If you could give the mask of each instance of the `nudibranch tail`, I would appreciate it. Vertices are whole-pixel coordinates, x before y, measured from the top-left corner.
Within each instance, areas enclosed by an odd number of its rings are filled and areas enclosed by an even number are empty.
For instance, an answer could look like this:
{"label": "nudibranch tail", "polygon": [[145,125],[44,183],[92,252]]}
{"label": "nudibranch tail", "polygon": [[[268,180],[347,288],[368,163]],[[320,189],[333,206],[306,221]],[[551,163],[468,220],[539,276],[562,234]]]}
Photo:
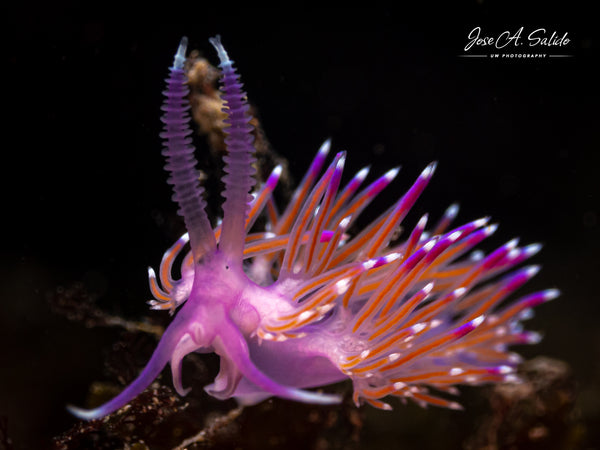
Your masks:
{"label": "nudibranch tail", "polygon": [[251,133],[254,129],[249,123],[251,119],[245,93],[242,89],[242,85],[231,61],[221,43],[219,35],[209,40],[217,50],[220,60],[220,67],[222,72],[221,85],[221,92],[224,105],[223,111],[229,116],[225,121],[227,155],[223,158],[225,162],[223,181],[225,185],[223,211],[223,218],[219,248],[231,259],[231,263],[236,263],[241,265],[245,239],[245,226],[252,198],[249,192],[255,183],[253,162],[255,162],[253,145],[254,137]]}
{"label": "nudibranch tail", "polygon": [[161,120],[165,126],[160,136],[164,139],[163,155],[168,159],[165,168],[170,174],[168,181],[173,187],[173,198],[179,206],[179,213],[184,219],[189,235],[191,248],[196,259],[207,253],[214,251],[216,247],[216,242],[210,222],[205,211],[206,202],[203,198],[204,189],[199,185],[199,173],[195,167],[197,163],[194,154],[195,148],[192,144],[191,136],[192,131],[189,125],[189,108],[187,78],[184,67],[187,38],[183,37],[179,46],[167,82],[167,89],[164,93],[166,98],[162,107],[164,113]]}

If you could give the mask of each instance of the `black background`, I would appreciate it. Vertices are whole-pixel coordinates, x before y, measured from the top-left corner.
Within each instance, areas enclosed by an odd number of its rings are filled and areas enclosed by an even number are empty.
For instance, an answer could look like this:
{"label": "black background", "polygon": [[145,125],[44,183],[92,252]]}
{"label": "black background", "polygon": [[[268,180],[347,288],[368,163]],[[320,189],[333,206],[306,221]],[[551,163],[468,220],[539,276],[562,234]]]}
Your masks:
{"label": "black background", "polygon": [[[423,11],[381,9],[205,8],[176,11],[178,20],[145,18],[148,6],[127,17],[118,9],[100,18],[71,5],[33,6],[5,11],[5,111],[2,168],[2,223],[0,319],[1,350],[0,415],[8,416],[8,430],[17,448],[36,448],[74,423],[63,407],[67,403],[82,404],[90,381],[102,378],[103,355],[119,335],[118,329],[88,329],[51,312],[46,299],[59,287],[82,281],[107,311],[134,319],[143,316],[148,297],[146,266],[158,264],[162,253],[181,231],[162,168],[159,113],[164,78],[181,35],[188,35],[191,46],[217,62],[207,38],[218,32],[240,72],[250,99],[258,108],[263,127],[274,149],[289,159],[293,175],[299,179],[323,139],[331,136],[335,150],[348,149],[346,178],[364,165],[372,164],[371,177],[401,163],[401,174],[376,203],[374,211],[397,199],[429,161],[439,160],[437,174],[406,223],[413,225],[425,210],[437,217],[453,200],[461,203],[459,223],[489,214],[502,225],[486,249],[520,235],[523,243],[542,242],[545,250],[534,260],[545,268],[526,289],[557,287],[564,292],[559,300],[540,308],[528,327],[545,332],[542,344],[522,351],[529,356],[544,354],[569,362],[579,385],[578,409],[591,429],[600,422],[600,342],[597,280],[600,246],[598,69],[597,25],[588,25],[593,14],[575,2],[523,11],[486,2],[463,2],[450,12],[430,5]],[[572,42],[559,52],[573,57],[538,60],[460,59],[468,32],[477,25],[494,34],[506,30],[545,28],[569,33]],[[366,432],[407,448],[440,448],[403,425],[402,406],[389,416],[373,413]],[[448,418],[447,412],[428,411],[433,428],[438,413]],[[460,421],[468,432],[474,425],[462,415]],[[598,444],[592,431],[589,444]]]}

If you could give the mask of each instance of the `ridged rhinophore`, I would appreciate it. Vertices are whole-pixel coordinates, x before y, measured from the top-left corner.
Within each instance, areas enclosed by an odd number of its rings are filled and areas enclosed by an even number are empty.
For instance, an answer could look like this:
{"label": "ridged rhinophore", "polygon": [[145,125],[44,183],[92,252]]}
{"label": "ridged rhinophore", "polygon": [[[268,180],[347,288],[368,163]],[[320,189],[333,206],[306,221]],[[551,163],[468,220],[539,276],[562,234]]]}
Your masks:
{"label": "ridged rhinophore", "polygon": [[249,123],[251,119],[245,93],[242,89],[242,84],[218,36],[210,41],[217,49],[221,63],[219,67],[222,69],[221,90],[224,106],[223,110],[229,117],[224,121],[227,127],[223,130],[227,135],[225,139],[228,153],[224,158],[225,164],[223,181],[225,185],[225,189],[222,195],[225,199],[223,206],[224,213],[220,248],[237,263],[241,264],[244,245],[243,235],[252,197],[248,194],[255,184],[254,175],[256,171],[253,165],[255,161],[254,154],[255,150],[253,146],[254,138],[252,134],[253,128]]}
{"label": "ridged rhinophore", "polygon": [[[215,248],[215,238],[209,221],[205,211],[206,202],[203,198],[204,189],[200,186],[198,173],[191,135],[192,131],[189,125],[189,105],[188,96],[189,90],[186,85],[187,77],[181,65],[181,61],[170,68],[170,75],[167,80],[167,89],[164,93],[165,100],[161,109],[165,112],[161,118],[164,125],[163,131],[160,135],[164,140],[165,147],[162,152],[167,161],[165,168],[169,173],[168,183],[173,186],[173,199],[179,206],[178,212],[184,219],[187,228],[190,234],[190,241],[194,255],[198,257]],[[183,49],[185,53],[185,42],[182,42]]]}

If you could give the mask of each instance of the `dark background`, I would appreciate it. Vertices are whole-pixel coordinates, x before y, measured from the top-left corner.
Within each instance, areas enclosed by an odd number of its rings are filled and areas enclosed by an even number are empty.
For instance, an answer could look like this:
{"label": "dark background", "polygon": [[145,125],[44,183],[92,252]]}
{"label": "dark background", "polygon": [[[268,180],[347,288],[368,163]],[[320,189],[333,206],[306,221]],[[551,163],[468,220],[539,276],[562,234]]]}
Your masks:
{"label": "dark background", "polygon": [[[71,6],[33,6],[5,11],[5,109],[2,175],[2,244],[0,258],[0,362],[0,415],[8,417],[8,432],[17,448],[39,448],[75,422],[64,409],[66,403],[82,404],[90,382],[102,378],[103,359],[121,330],[87,327],[52,312],[47,301],[59,288],[81,281],[106,311],[132,319],[143,317],[148,297],[146,266],[157,266],[164,251],[181,231],[162,168],[159,113],[164,78],[181,35],[188,35],[191,45],[217,62],[207,38],[219,32],[238,67],[252,103],[256,105],[265,131],[274,149],[289,159],[293,175],[299,179],[324,137],[332,137],[334,149],[348,149],[346,178],[364,165],[372,164],[371,177],[401,163],[400,175],[375,206],[384,207],[400,195],[430,160],[439,160],[436,176],[406,222],[413,225],[425,210],[437,217],[453,200],[461,203],[459,223],[489,214],[502,225],[488,246],[519,236],[523,243],[542,242],[545,250],[534,259],[545,267],[526,289],[557,287],[564,291],[559,300],[539,308],[527,327],[545,332],[542,344],[521,351],[528,356],[542,354],[567,361],[574,371],[579,391],[577,410],[591,431],[600,424],[600,311],[597,282],[600,245],[598,69],[597,25],[588,25],[594,14],[573,3],[522,11],[485,2],[463,2],[450,12],[431,5],[421,12],[384,9],[206,9],[179,12],[180,21],[142,19],[143,9],[129,18],[116,11],[103,19]],[[562,51],[572,58],[498,61],[460,58],[468,33],[476,25],[494,32],[539,27],[569,33],[572,42]],[[409,448],[441,448],[428,437],[415,434],[400,405],[393,414],[369,414],[365,431],[374,441],[362,440],[365,448],[385,441]],[[453,446],[476,425],[468,413],[426,412],[433,431],[447,433],[446,447]],[[599,445],[597,432],[590,431],[588,448]],[[459,414],[456,428],[448,423]],[[412,407],[409,414],[422,414]]]}

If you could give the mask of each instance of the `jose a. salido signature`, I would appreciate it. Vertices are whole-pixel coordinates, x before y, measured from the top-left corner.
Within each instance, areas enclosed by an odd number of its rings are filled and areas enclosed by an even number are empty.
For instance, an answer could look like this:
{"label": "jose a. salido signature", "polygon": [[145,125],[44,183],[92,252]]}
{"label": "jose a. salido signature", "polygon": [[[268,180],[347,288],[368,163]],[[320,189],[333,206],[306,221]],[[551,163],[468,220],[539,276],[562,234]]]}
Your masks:
{"label": "jose a. salido signature", "polygon": [[506,30],[494,35],[483,33],[481,27],[477,26],[470,31],[467,37],[468,41],[464,49],[465,53],[471,50],[482,50],[487,47],[488,48],[511,50],[533,51],[540,51],[541,49],[560,48],[564,47],[571,42],[568,36],[568,32],[561,34],[556,31],[550,31],[543,28],[538,28],[526,34],[523,26],[513,32]]}

